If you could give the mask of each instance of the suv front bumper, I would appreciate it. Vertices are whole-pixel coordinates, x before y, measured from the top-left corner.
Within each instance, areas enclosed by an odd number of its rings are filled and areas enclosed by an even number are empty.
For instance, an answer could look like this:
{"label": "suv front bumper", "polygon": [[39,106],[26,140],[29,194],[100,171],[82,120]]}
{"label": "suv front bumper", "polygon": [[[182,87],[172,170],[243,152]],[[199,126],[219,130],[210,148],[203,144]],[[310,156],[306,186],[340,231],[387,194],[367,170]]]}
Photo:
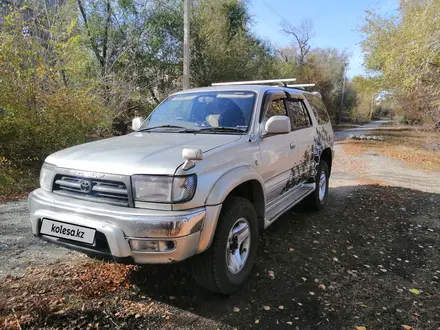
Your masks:
{"label": "suv front bumper", "polygon": [[[168,263],[183,260],[206,249],[212,240],[212,231],[216,224],[222,205],[209,206],[183,211],[168,211],[123,207],[69,198],[53,194],[42,189],[38,189],[29,194],[29,207],[31,218],[33,234],[42,239],[97,257],[128,263]],[[95,243],[91,244],[85,244],[65,239],[40,234],[42,219],[47,219],[96,229]],[[174,249],[161,252],[146,252],[134,251],[130,248],[129,239],[164,240],[174,242]]]}

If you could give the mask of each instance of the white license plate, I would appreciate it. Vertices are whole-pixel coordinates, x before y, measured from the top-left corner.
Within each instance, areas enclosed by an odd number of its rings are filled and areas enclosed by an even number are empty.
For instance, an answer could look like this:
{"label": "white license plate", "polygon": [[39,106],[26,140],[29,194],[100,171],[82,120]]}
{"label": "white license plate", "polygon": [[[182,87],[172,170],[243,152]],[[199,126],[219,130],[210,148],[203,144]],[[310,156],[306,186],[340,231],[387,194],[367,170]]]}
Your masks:
{"label": "white license plate", "polygon": [[41,228],[40,233],[51,236],[58,237],[81,242],[91,244],[93,244],[95,237],[96,230],[89,228],[70,224],[46,219],[43,219]]}

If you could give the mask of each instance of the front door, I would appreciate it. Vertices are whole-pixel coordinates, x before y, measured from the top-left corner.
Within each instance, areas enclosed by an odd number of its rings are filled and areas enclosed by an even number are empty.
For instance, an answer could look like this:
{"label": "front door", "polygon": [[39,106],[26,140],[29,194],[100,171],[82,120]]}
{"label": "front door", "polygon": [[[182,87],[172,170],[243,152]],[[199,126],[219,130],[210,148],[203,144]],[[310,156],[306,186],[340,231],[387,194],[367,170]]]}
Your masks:
{"label": "front door", "polygon": [[266,194],[266,203],[269,203],[285,193],[295,184],[292,181],[292,168],[298,165],[298,151],[297,146],[298,142],[294,131],[284,134],[265,135],[264,128],[267,121],[270,117],[282,115],[288,116],[286,105],[286,94],[278,91],[266,93],[260,121],[260,140],[261,164],[257,167],[264,181]]}

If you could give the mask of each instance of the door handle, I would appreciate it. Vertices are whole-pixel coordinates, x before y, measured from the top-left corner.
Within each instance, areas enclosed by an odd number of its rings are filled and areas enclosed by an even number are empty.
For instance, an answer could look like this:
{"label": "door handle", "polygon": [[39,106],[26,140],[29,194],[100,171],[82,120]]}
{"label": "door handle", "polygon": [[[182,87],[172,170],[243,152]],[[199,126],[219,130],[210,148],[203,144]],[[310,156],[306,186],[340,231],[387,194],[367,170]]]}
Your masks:
{"label": "door handle", "polygon": [[290,149],[294,149],[296,146],[292,141],[290,144]]}

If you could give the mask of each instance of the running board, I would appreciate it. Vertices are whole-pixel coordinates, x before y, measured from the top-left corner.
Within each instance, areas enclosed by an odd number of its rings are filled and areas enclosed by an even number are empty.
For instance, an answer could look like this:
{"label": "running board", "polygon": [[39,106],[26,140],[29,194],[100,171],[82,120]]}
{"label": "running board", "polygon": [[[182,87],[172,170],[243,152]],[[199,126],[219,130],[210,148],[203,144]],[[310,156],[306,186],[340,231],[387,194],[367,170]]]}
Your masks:
{"label": "running board", "polygon": [[270,225],[279,217],[286,211],[294,206],[300,202],[314,191],[316,187],[316,183],[306,183],[282,195],[268,205],[266,209],[266,214],[264,222],[264,227],[266,228]]}

